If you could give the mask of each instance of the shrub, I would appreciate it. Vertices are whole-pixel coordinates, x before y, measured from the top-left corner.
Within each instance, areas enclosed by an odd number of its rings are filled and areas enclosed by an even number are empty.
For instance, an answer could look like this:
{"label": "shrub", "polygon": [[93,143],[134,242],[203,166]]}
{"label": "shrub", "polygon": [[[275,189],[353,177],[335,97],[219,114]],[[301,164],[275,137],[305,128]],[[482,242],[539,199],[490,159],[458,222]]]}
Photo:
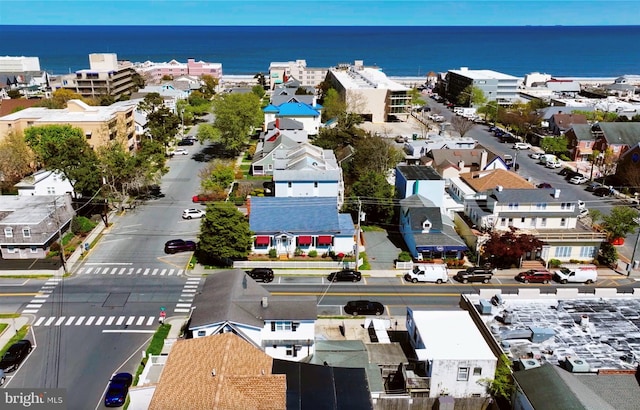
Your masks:
{"label": "shrub", "polygon": [[52,252],[59,252],[61,248],[59,242],[55,242],[51,244],[49,249],[51,253]]}
{"label": "shrub", "polygon": [[296,247],[294,251],[294,256],[300,256],[304,255],[304,252],[298,247]]}
{"label": "shrub", "polygon": [[549,262],[549,267],[554,268],[556,268],[560,266],[561,265],[561,261],[557,259],[550,259]]}
{"label": "shrub", "polygon": [[315,250],[310,250],[308,254],[309,257],[317,257],[318,253],[317,250],[313,249]]}
{"label": "shrub", "polygon": [[268,254],[270,258],[275,258],[277,257],[277,253],[276,249],[273,248],[269,250]]}
{"label": "shrub", "polygon": [[91,231],[97,224],[88,218],[81,216],[77,216],[72,219],[71,228],[72,232],[76,235],[80,235],[85,234]]}
{"label": "shrub", "polygon": [[73,232],[68,232],[68,233],[64,235],[61,242],[62,242],[62,245],[67,246],[65,245],[69,244],[74,237],[75,236]]}
{"label": "shrub", "polygon": [[398,261],[401,262],[408,262],[412,260],[412,257],[410,253],[406,251],[402,251],[398,256]]}

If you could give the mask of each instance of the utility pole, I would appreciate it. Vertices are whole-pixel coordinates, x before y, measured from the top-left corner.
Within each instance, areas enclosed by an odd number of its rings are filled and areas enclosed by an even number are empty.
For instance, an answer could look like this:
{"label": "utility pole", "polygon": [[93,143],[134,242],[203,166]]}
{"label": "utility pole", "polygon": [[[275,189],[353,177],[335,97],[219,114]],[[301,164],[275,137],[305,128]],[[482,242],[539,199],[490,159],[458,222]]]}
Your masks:
{"label": "utility pole", "polygon": [[67,270],[65,254],[64,245],[62,239],[62,228],[60,220],[60,216],[58,212],[57,203],[57,197],[54,197],[53,204],[53,211],[55,219],[57,224],[60,249],[61,262],[63,269],[64,274],[68,274]]}
{"label": "utility pole", "polygon": [[355,256],[355,270],[358,271],[359,269],[359,252],[360,232],[360,228],[361,228],[360,224],[362,212],[362,204],[360,199],[359,197],[357,198],[358,202],[357,227],[356,226]]}
{"label": "utility pole", "polygon": [[[639,229],[635,242],[631,258],[627,267],[627,276],[630,276],[635,264],[635,260],[639,243],[640,241],[640,231]],[[636,222],[640,223],[640,219],[635,219]]]}

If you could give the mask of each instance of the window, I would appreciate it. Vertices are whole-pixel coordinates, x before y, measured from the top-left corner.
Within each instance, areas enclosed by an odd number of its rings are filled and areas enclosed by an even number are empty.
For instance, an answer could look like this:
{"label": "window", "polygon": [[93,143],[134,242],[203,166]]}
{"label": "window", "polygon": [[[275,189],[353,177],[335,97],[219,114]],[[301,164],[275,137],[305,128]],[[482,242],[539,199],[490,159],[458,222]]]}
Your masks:
{"label": "window", "polygon": [[555,257],[562,257],[566,258],[570,256],[571,254],[571,247],[567,246],[557,246],[555,250]]}
{"label": "window", "polygon": [[546,203],[538,203],[537,205],[536,203],[536,208],[540,210],[542,210],[546,209],[547,205]]}
{"label": "window", "polygon": [[[276,321],[275,324],[275,330],[280,331],[291,331],[292,327],[292,322],[288,321]],[[272,330],[273,328],[273,323],[272,325]]]}
{"label": "window", "polygon": [[501,226],[505,226],[506,224],[506,218],[501,218],[500,224]]}
{"label": "window", "polygon": [[7,253],[16,253],[17,251],[17,249],[13,246],[8,246],[7,249]]}
{"label": "window", "polygon": [[202,330],[199,330],[197,334],[200,337],[202,337],[206,335],[206,331]]}
{"label": "window", "polygon": [[293,356],[294,348],[292,345],[286,345],[286,355],[289,356]]}
{"label": "window", "polygon": [[469,378],[469,372],[470,368],[468,367],[459,367],[458,369],[457,380],[460,381],[467,381]]}
{"label": "window", "polygon": [[24,238],[28,238],[32,237],[30,235],[30,228],[23,228],[22,233]]}
{"label": "window", "polygon": [[473,374],[475,376],[480,376],[482,373],[482,368],[480,367],[474,367]]}
{"label": "window", "polygon": [[30,252],[33,253],[38,253],[38,251],[37,247],[33,246],[31,247],[30,248]]}
{"label": "window", "polygon": [[566,210],[573,209],[573,204],[571,203],[561,203],[561,209]]}
{"label": "window", "polygon": [[288,182],[288,188],[291,188],[292,186],[292,182]]}
{"label": "window", "polygon": [[542,227],[546,227],[547,218],[541,218],[541,221],[540,226]]}
{"label": "window", "polygon": [[314,182],[314,188],[318,188],[318,182]]}
{"label": "window", "polygon": [[47,192],[47,195],[55,195],[55,188],[53,187],[48,187],[46,188]]}
{"label": "window", "polygon": [[511,226],[509,227],[513,226],[513,218],[509,218],[508,221],[508,226]]}
{"label": "window", "polygon": [[560,226],[564,227],[565,225],[566,227],[566,218],[561,218],[560,222]]}
{"label": "window", "polygon": [[523,216],[521,219],[521,223],[525,224],[523,223],[525,223],[525,219]]}
{"label": "window", "polygon": [[535,218],[531,218],[530,222],[530,226],[533,227],[535,227],[537,222],[537,218],[533,217]]}
{"label": "window", "polygon": [[8,238],[12,238],[13,236],[13,229],[9,227],[8,227],[4,229],[5,237]]}
{"label": "window", "polygon": [[597,247],[584,246],[580,248],[580,257],[587,258],[594,258],[597,254]]}
{"label": "window", "polygon": [[517,210],[519,206],[519,204],[517,203],[509,203],[508,206],[510,210]]}

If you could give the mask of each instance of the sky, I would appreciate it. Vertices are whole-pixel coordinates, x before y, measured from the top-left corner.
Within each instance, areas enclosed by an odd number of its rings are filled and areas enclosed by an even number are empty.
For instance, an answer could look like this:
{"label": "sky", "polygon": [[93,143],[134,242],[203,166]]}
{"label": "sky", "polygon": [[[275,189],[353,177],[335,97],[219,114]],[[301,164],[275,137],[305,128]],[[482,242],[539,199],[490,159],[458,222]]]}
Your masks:
{"label": "sky", "polygon": [[640,25],[640,0],[504,0],[500,1],[478,0],[378,0],[300,0],[296,1],[260,0],[71,0],[0,0],[0,25],[167,25],[171,26],[188,25],[221,26],[237,25],[246,26],[332,26],[403,26],[518,26],[529,25],[542,26],[565,25],[569,26],[592,25]]}

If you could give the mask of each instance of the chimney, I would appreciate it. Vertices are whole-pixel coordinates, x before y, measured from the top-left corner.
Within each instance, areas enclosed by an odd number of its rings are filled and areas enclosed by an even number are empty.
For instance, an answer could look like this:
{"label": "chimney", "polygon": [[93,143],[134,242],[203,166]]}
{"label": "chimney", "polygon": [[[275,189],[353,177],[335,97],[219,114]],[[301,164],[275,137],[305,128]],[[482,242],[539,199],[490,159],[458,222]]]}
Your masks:
{"label": "chimney", "polygon": [[247,216],[249,216],[251,211],[251,195],[247,195],[246,200]]}
{"label": "chimney", "polygon": [[268,306],[268,297],[263,297],[261,300],[261,304],[262,308],[267,308]]}
{"label": "chimney", "polygon": [[557,199],[561,196],[560,195],[561,190],[559,189],[555,189],[553,195],[554,198]]}
{"label": "chimney", "polygon": [[482,150],[481,152],[480,159],[480,170],[484,170],[487,164],[488,156],[488,154],[486,150]]}
{"label": "chimney", "polygon": [[458,168],[463,169],[465,165],[465,162],[462,160],[461,159],[458,163]]}
{"label": "chimney", "polygon": [[280,124],[279,122],[279,118],[276,118],[275,123],[275,128],[279,129]]}
{"label": "chimney", "polygon": [[502,192],[503,190],[503,186],[499,185],[498,186],[497,184],[496,189],[498,192]]}

